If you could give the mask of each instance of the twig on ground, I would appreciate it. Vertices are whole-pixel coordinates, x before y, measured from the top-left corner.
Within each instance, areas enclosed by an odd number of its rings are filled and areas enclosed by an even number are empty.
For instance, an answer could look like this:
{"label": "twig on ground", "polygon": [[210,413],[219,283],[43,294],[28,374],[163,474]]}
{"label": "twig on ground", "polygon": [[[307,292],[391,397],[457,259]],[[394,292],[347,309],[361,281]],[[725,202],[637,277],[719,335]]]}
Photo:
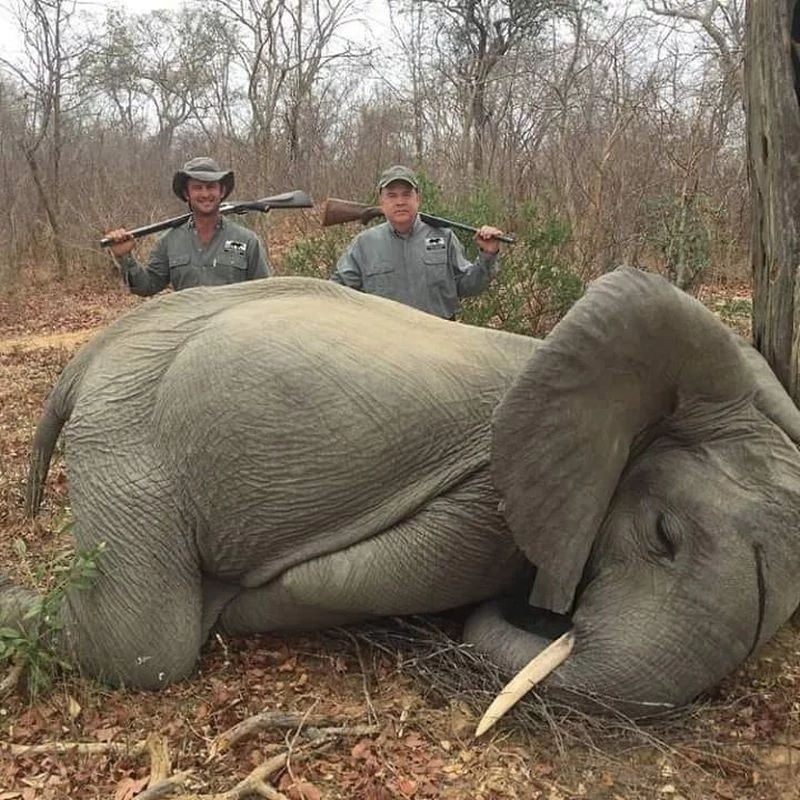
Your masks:
{"label": "twig on ground", "polygon": [[133,743],[109,742],[50,742],[34,745],[27,745],[13,744],[9,745],[9,752],[14,756],[47,755],[56,754],[77,753],[87,755],[99,755],[112,753],[138,755],[145,751],[147,747],[147,742],[141,741]]}
{"label": "twig on ground", "polygon": [[371,697],[368,684],[368,674],[364,662],[363,657],[358,639],[351,633],[345,629],[341,629],[342,634],[348,637],[351,641],[354,647],[359,664],[362,680],[362,688],[368,712],[368,721],[374,723],[378,724],[378,716]]}
{"label": "twig on ground", "polygon": [[373,735],[379,732],[378,726],[367,725],[343,726],[336,723],[340,721],[326,717],[306,717],[305,715],[282,712],[264,711],[240,722],[218,736],[212,743],[209,749],[209,760],[229,750],[235,743],[259,731],[275,729],[303,729],[303,734],[313,741],[324,737],[359,736]]}
{"label": "twig on ground", "polygon": [[169,753],[168,744],[164,737],[153,734],[146,740],[146,747],[150,756],[151,770],[148,785],[148,790],[157,784],[166,780],[171,772],[171,761]]}
{"label": "twig on ground", "polygon": [[187,779],[192,775],[192,770],[186,770],[162,779],[155,783],[151,783],[144,791],[136,796],[136,800],[159,800],[172,794],[182,788]]}
{"label": "twig on ground", "polygon": [[269,800],[288,800],[286,796],[273,787],[268,781],[271,776],[287,766],[290,750],[269,759],[253,770],[249,775],[230,790],[220,795],[215,795],[213,800],[239,800],[251,794],[256,794]]}
{"label": "twig on ground", "polygon": [[286,796],[273,787],[268,781],[275,774],[285,768],[291,752],[287,750],[268,759],[250,772],[248,776],[238,783],[231,789],[221,793],[200,795],[196,794],[184,794],[177,796],[172,800],[242,800],[251,795],[257,795],[268,800],[288,800]]}

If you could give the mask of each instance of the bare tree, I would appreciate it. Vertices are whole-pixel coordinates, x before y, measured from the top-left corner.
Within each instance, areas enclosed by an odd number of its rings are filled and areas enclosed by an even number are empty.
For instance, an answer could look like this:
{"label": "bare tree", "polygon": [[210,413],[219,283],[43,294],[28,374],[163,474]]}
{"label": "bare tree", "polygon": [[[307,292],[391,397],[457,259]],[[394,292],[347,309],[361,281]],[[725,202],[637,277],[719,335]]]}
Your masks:
{"label": "bare tree", "polygon": [[800,84],[800,65],[797,55],[800,44],[800,5],[794,0],[750,0],[747,15],[747,55],[745,66],[748,159],[752,209],[753,319],[754,341],[796,403],[800,402],[800,304],[798,300],[798,265],[800,261],[800,108],[797,91]]}
{"label": "bare tree", "polygon": [[82,93],[89,98],[91,107],[104,116],[128,138],[144,132],[147,126],[147,95],[142,78],[140,66],[143,43],[130,16],[120,9],[114,8],[108,11],[103,24],[92,36],[80,64],[80,84]]}
{"label": "bare tree", "polygon": [[345,66],[359,55],[349,41],[337,41],[338,32],[352,17],[354,6],[353,0],[315,0],[310,3],[298,2],[294,5],[287,4],[285,11],[286,21],[282,29],[282,39],[286,60],[290,67],[288,75],[286,96],[283,101],[285,129],[289,162],[288,168],[290,177],[296,178],[300,165],[304,158],[306,148],[302,139],[301,122],[304,112],[308,113],[314,102],[315,90],[325,91],[321,84],[326,74],[333,67]]}
{"label": "bare tree", "polygon": [[712,67],[718,76],[718,84],[715,88],[717,116],[716,123],[719,135],[723,138],[727,135],[731,117],[743,108],[744,82],[743,70],[744,62],[745,13],[745,0],[658,0],[646,0],[645,6],[655,16],[681,23],[686,23],[691,31],[700,33],[708,43],[713,56],[712,64],[705,62],[704,71]]}
{"label": "bare tree", "polygon": [[23,114],[24,123],[16,142],[23,155],[52,234],[57,277],[62,280],[68,275],[61,220],[61,171],[66,119],[80,104],[81,100],[73,91],[76,77],[75,66],[80,56],[82,47],[74,33],[73,25],[76,9],[76,0],[21,0],[13,12],[22,37],[22,55],[16,60],[0,57],[0,65],[19,87],[18,101]]}
{"label": "bare tree", "polygon": [[236,61],[244,76],[251,128],[250,141],[256,155],[256,173],[260,182],[265,182],[272,171],[271,159],[278,150],[275,139],[281,124],[288,141],[288,173],[295,174],[303,151],[300,130],[300,120],[308,109],[321,82],[336,66],[345,64],[356,55],[354,47],[339,38],[342,29],[352,18],[356,8],[354,0],[222,0],[213,0],[213,6],[221,16],[235,25],[239,33],[236,48]]}
{"label": "bare tree", "polygon": [[464,133],[471,150],[469,161],[474,177],[485,178],[485,156],[488,144],[487,131],[491,115],[489,96],[492,83],[503,60],[520,42],[533,40],[539,36],[547,22],[557,15],[568,13],[575,5],[569,0],[410,0],[410,2],[427,5],[438,19],[443,54],[449,62],[447,66],[464,98]]}

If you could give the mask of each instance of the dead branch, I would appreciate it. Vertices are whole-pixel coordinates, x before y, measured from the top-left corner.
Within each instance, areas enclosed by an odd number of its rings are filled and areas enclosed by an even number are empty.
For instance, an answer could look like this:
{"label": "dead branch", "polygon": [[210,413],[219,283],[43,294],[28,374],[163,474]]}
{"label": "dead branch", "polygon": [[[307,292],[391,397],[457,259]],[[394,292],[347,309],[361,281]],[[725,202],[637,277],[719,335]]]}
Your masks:
{"label": "dead branch", "polygon": [[151,768],[151,772],[148,784],[149,789],[166,780],[171,772],[171,762],[167,740],[163,737],[151,733],[146,742],[146,747],[150,756]]}
{"label": "dead branch", "polygon": [[349,637],[354,647],[359,664],[362,680],[362,687],[368,712],[368,718],[370,722],[378,723],[378,718],[376,710],[372,701],[368,683],[368,673],[366,669],[361,650],[358,640],[348,630],[343,628],[340,632],[345,636]]}
{"label": "dead branch", "polygon": [[155,783],[151,783],[146,790],[136,796],[136,800],[159,800],[170,795],[182,787],[186,781],[192,774],[192,770],[186,770],[162,779]]}
{"label": "dead branch", "polygon": [[99,755],[113,753],[137,755],[146,751],[147,743],[143,741],[133,743],[105,742],[50,742],[34,745],[10,744],[8,750],[14,756],[45,755],[75,753],[87,755]]}
{"label": "dead branch", "polygon": [[218,736],[209,748],[209,760],[228,750],[237,742],[259,731],[277,729],[302,730],[305,736],[313,740],[333,736],[362,736],[374,734],[379,731],[378,726],[338,726],[338,720],[325,717],[308,717],[304,715],[283,712],[265,711],[243,720]]}
{"label": "dead branch", "polygon": [[239,800],[250,794],[256,794],[271,800],[288,800],[285,795],[280,792],[267,782],[269,777],[287,765],[290,752],[287,751],[268,760],[251,772],[248,776],[229,791],[214,798],[214,800]]}
{"label": "dead branch", "polygon": [[[273,787],[268,781],[270,777],[285,767],[291,752],[287,750],[267,760],[251,771],[249,775],[228,791],[212,795],[184,794],[177,796],[173,800],[243,800],[250,795],[257,795],[268,800],[289,800],[286,796]],[[145,796],[141,795],[137,800]]]}

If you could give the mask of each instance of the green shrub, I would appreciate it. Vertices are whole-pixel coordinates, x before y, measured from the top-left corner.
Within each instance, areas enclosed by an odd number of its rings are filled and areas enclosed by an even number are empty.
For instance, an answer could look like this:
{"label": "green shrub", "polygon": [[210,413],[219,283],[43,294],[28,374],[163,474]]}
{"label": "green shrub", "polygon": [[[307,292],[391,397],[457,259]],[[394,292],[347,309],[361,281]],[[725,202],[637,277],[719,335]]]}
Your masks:
{"label": "green shrub", "polygon": [[[38,598],[24,615],[22,629],[7,627],[0,628],[0,662],[11,662],[22,665],[26,678],[29,695],[35,697],[50,687],[58,671],[71,670],[71,665],[62,659],[53,646],[62,627],[61,612],[67,591],[71,589],[83,590],[92,586],[97,576],[97,563],[105,549],[105,542],[84,553],[61,553],[36,573],[35,577],[51,587]],[[15,546],[18,556],[23,560],[26,555],[25,542],[16,539]],[[68,531],[72,524],[63,526],[60,532]]]}
{"label": "green shrub", "polygon": [[692,295],[697,292],[711,263],[711,230],[717,222],[718,214],[707,195],[694,191],[683,195],[675,194],[663,195],[649,200],[645,206],[645,228],[642,237],[644,244],[657,254],[663,262],[668,279]]}
{"label": "green shrub", "polygon": [[326,228],[318,233],[296,241],[283,253],[281,274],[286,275],[310,277],[328,279],[333,272],[339,257],[357,231],[352,225],[340,225]]}
{"label": "green shrub", "polygon": [[[520,208],[514,225],[515,245],[501,245],[501,257],[495,278],[483,294],[463,300],[460,320],[468,324],[490,326],[517,333],[543,336],[585,292],[585,282],[582,276],[569,268],[562,254],[571,239],[570,227],[557,216],[544,214],[530,201]],[[476,226],[504,218],[500,202],[485,190],[480,190],[470,198],[467,205],[456,212]],[[460,234],[470,261],[477,256],[477,248],[472,234]]]}

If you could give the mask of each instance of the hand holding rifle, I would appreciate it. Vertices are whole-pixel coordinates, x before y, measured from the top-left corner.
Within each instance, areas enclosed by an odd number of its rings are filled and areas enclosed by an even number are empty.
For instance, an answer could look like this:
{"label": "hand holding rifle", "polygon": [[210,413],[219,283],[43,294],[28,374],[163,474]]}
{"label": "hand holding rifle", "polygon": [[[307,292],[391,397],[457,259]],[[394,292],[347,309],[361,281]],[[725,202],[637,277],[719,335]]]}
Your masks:
{"label": "hand holding rifle", "polygon": [[[336,198],[328,198],[323,205],[322,218],[322,226],[330,226],[347,222],[358,221],[365,225],[374,219],[384,215],[379,207],[366,205]],[[422,212],[418,212],[419,218],[425,223],[437,227],[458,229],[474,233],[479,249],[490,254],[498,251],[500,242],[515,244],[515,237],[503,233],[500,229],[486,225],[479,228],[463,223],[439,217]]]}
{"label": "hand holding rifle", "polygon": [[135,238],[133,233],[123,228],[119,228],[111,231],[107,233],[105,238],[101,242],[101,247],[108,247],[113,255],[118,258],[122,258],[130,253],[133,249],[135,245]]}
{"label": "hand holding rifle", "polygon": [[475,232],[475,238],[478,248],[483,252],[490,254],[498,253],[501,240],[508,239],[500,229],[489,225],[483,225]]}
{"label": "hand holding rifle", "polygon": [[[190,220],[191,212],[176,217],[129,230],[123,229],[116,229],[109,232],[100,241],[100,247],[109,248],[116,257],[120,258],[131,252],[137,238],[181,225]],[[272,208],[281,209],[312,208],[313,204],[307,193],[301,190],[295,190],[283,194],[254,201],[244,201],[225,203],[219,206],[219,214],[244,214],[251,211],[269,212]]]}

